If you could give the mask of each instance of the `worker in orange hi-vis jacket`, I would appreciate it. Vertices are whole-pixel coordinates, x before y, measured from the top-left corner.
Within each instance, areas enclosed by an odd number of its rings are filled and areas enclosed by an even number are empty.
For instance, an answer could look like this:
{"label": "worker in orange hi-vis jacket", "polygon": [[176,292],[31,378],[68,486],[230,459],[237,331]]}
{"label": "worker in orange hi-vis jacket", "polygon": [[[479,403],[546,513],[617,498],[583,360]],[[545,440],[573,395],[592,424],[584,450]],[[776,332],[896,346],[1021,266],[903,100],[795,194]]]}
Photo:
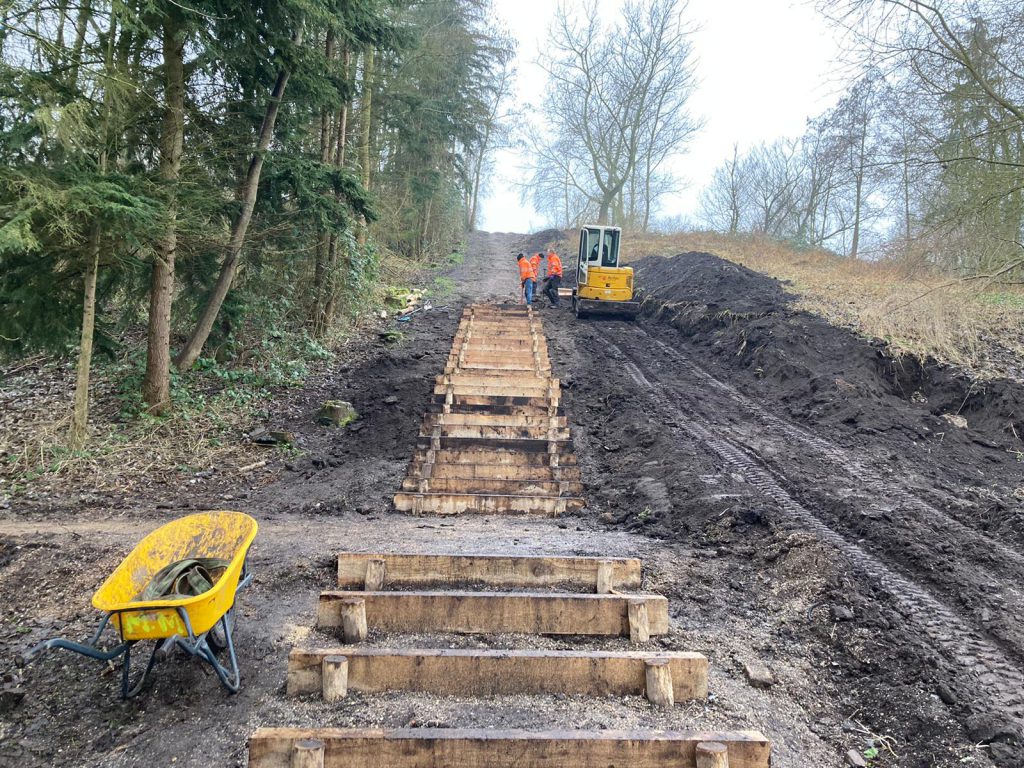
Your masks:
{"label": "worker in orange hi-vis jacket", "polygon": [[534,269],[535,275],[535,281],[540,282],[542,275],[542,265],[541,263],[544,258],[544,254],[541,251],[532,255],[529,260]]}
{"label": "worker in orange hi-vis jacket", "polygon": [[560,300],[558,290],[560,286],[563,272],[560,258],[552,248],[547,255],[547,274],[544,285],[544,292],[550,300],[552,307],[558,307]]}
{"label": "worker in orange hi-vis jacket", "polygon": [[519,269],[522,288],[522,295],[525,303],[528,307],[532,304],[535,285],[537,274],[529,259],[527,259],[523,253],[519,253],[517,257],[517,262]]}

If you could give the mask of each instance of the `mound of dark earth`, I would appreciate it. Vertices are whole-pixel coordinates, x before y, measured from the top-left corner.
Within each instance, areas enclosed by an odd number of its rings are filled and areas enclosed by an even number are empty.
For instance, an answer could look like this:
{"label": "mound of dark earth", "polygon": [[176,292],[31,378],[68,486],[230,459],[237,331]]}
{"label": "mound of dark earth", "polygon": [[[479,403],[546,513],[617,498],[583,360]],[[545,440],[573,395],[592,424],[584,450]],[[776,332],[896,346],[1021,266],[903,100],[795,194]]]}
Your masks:
{"label": "mound of dark earth", "polygon": [[[925,439],[941,433],[945,440],[1012,450],[1024,447],[1024,387],[1008,380],[978,381],[936,361],[894,356],[883,342],[862,338],[815,315],[795,309],[794,299],[777,280],[706,253],[684,253],[671,258],[649,257],[634,264],[647,314],[674,326],[694,344],[706,349],[717,363],[762,382],[759,394],[785,404],[794,417],[818,424],[840,424],[866,434],[897,431],[915,439]],[[957,428],[944,415],[965,417],[968,429]]]}

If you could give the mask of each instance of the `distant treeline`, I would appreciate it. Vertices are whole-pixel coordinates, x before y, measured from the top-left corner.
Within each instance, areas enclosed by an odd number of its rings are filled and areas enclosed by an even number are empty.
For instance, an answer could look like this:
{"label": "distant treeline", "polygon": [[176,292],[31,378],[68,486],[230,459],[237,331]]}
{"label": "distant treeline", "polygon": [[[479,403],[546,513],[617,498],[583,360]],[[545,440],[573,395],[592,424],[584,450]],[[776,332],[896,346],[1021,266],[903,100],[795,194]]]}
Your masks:
{"label": "distant treeline", "polygon": [[849,0],[821,4],[821,8],[846,35],[848,60],[858,76],[834,108],[808,122],[805,135],[735,152],[718,169],[702,196],[705,221],[720,231],[764,233],[852,256],[892,256],[932,264],[959,274],[1009,276],[1021,267],[1024,220],[1024,4],[1010,0],[907,2],[900,0]]}

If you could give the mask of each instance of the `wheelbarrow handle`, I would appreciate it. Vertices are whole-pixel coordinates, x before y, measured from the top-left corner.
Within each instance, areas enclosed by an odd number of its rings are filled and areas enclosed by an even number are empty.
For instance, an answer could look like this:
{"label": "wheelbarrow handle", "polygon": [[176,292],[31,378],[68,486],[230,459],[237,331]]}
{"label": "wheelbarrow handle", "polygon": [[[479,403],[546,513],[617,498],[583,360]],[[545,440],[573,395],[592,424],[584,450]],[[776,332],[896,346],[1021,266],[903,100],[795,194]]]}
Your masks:
{"label": "wheelbarrow handle", "polygon": [[93,645],[77,642],[63,638],[53,638],[40,643],[21,656],[23,661],[26,664],[31,662],[45,651],[52,649],[65,649],[102,661],[108,661],[124,654],[127,649],[131,646],[132,642],[124,642],[106,650],[101,649]]}

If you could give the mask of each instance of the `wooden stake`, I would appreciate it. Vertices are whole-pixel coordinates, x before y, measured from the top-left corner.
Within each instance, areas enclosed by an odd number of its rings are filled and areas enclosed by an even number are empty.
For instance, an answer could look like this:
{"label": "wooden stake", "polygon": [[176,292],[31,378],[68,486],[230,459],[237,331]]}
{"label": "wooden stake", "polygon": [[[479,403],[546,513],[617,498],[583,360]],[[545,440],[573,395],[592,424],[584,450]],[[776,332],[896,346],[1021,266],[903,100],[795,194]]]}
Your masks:
{"label": "wooden stake", "polygon": [[295,742],[293,746],[291,760],[291,768],[324,768],[325,748],[323,741],[312,739],[302,739]]}
{"label": "wooden stake", "polygon": [[610,560],[600,560],[597,566],[596,589],[596,594],[611,594],[614,590],[614,584],[613,573],[614,563]]}
{"label": "wooden stake", "polygon": [[701,742],[696,747],[696,768],[729,768],[728,748],[724,743],[716,742]]}
{"label": "wooden stake", "polygon": [[367,627],[366,606],[364,598],[344,598],[340,603],[342,634],[345,643],[355,643],[365,641],[367,634]]}
{"label": "wooden stake", "polygon": [[646,696],[649,701],[657,706],[670,708],[674,706],[674,691],[671,667],[668,658],[656,658],[645,660],[646,686]]}
{"label": "wooden stake", "polygon": [[631,643],[639,643],[648,642],[650,638],[649,618],[646,601],[642,599],[635,599],[629,601],[627,605],[628,619]]}
{"label": "wooden stake", "polygon": [[334,702],[347,697],[348,679],[348,660],[345,656],[337,655],[331,655],[323,658],[322,663],[322,694],[325,701]]}
{"label": "wooden stake", "polygon": [[385,560],[381,559],[372,559],[367,562],[364,586],[364,591],[381,591],[384,585],[386,570]]}

